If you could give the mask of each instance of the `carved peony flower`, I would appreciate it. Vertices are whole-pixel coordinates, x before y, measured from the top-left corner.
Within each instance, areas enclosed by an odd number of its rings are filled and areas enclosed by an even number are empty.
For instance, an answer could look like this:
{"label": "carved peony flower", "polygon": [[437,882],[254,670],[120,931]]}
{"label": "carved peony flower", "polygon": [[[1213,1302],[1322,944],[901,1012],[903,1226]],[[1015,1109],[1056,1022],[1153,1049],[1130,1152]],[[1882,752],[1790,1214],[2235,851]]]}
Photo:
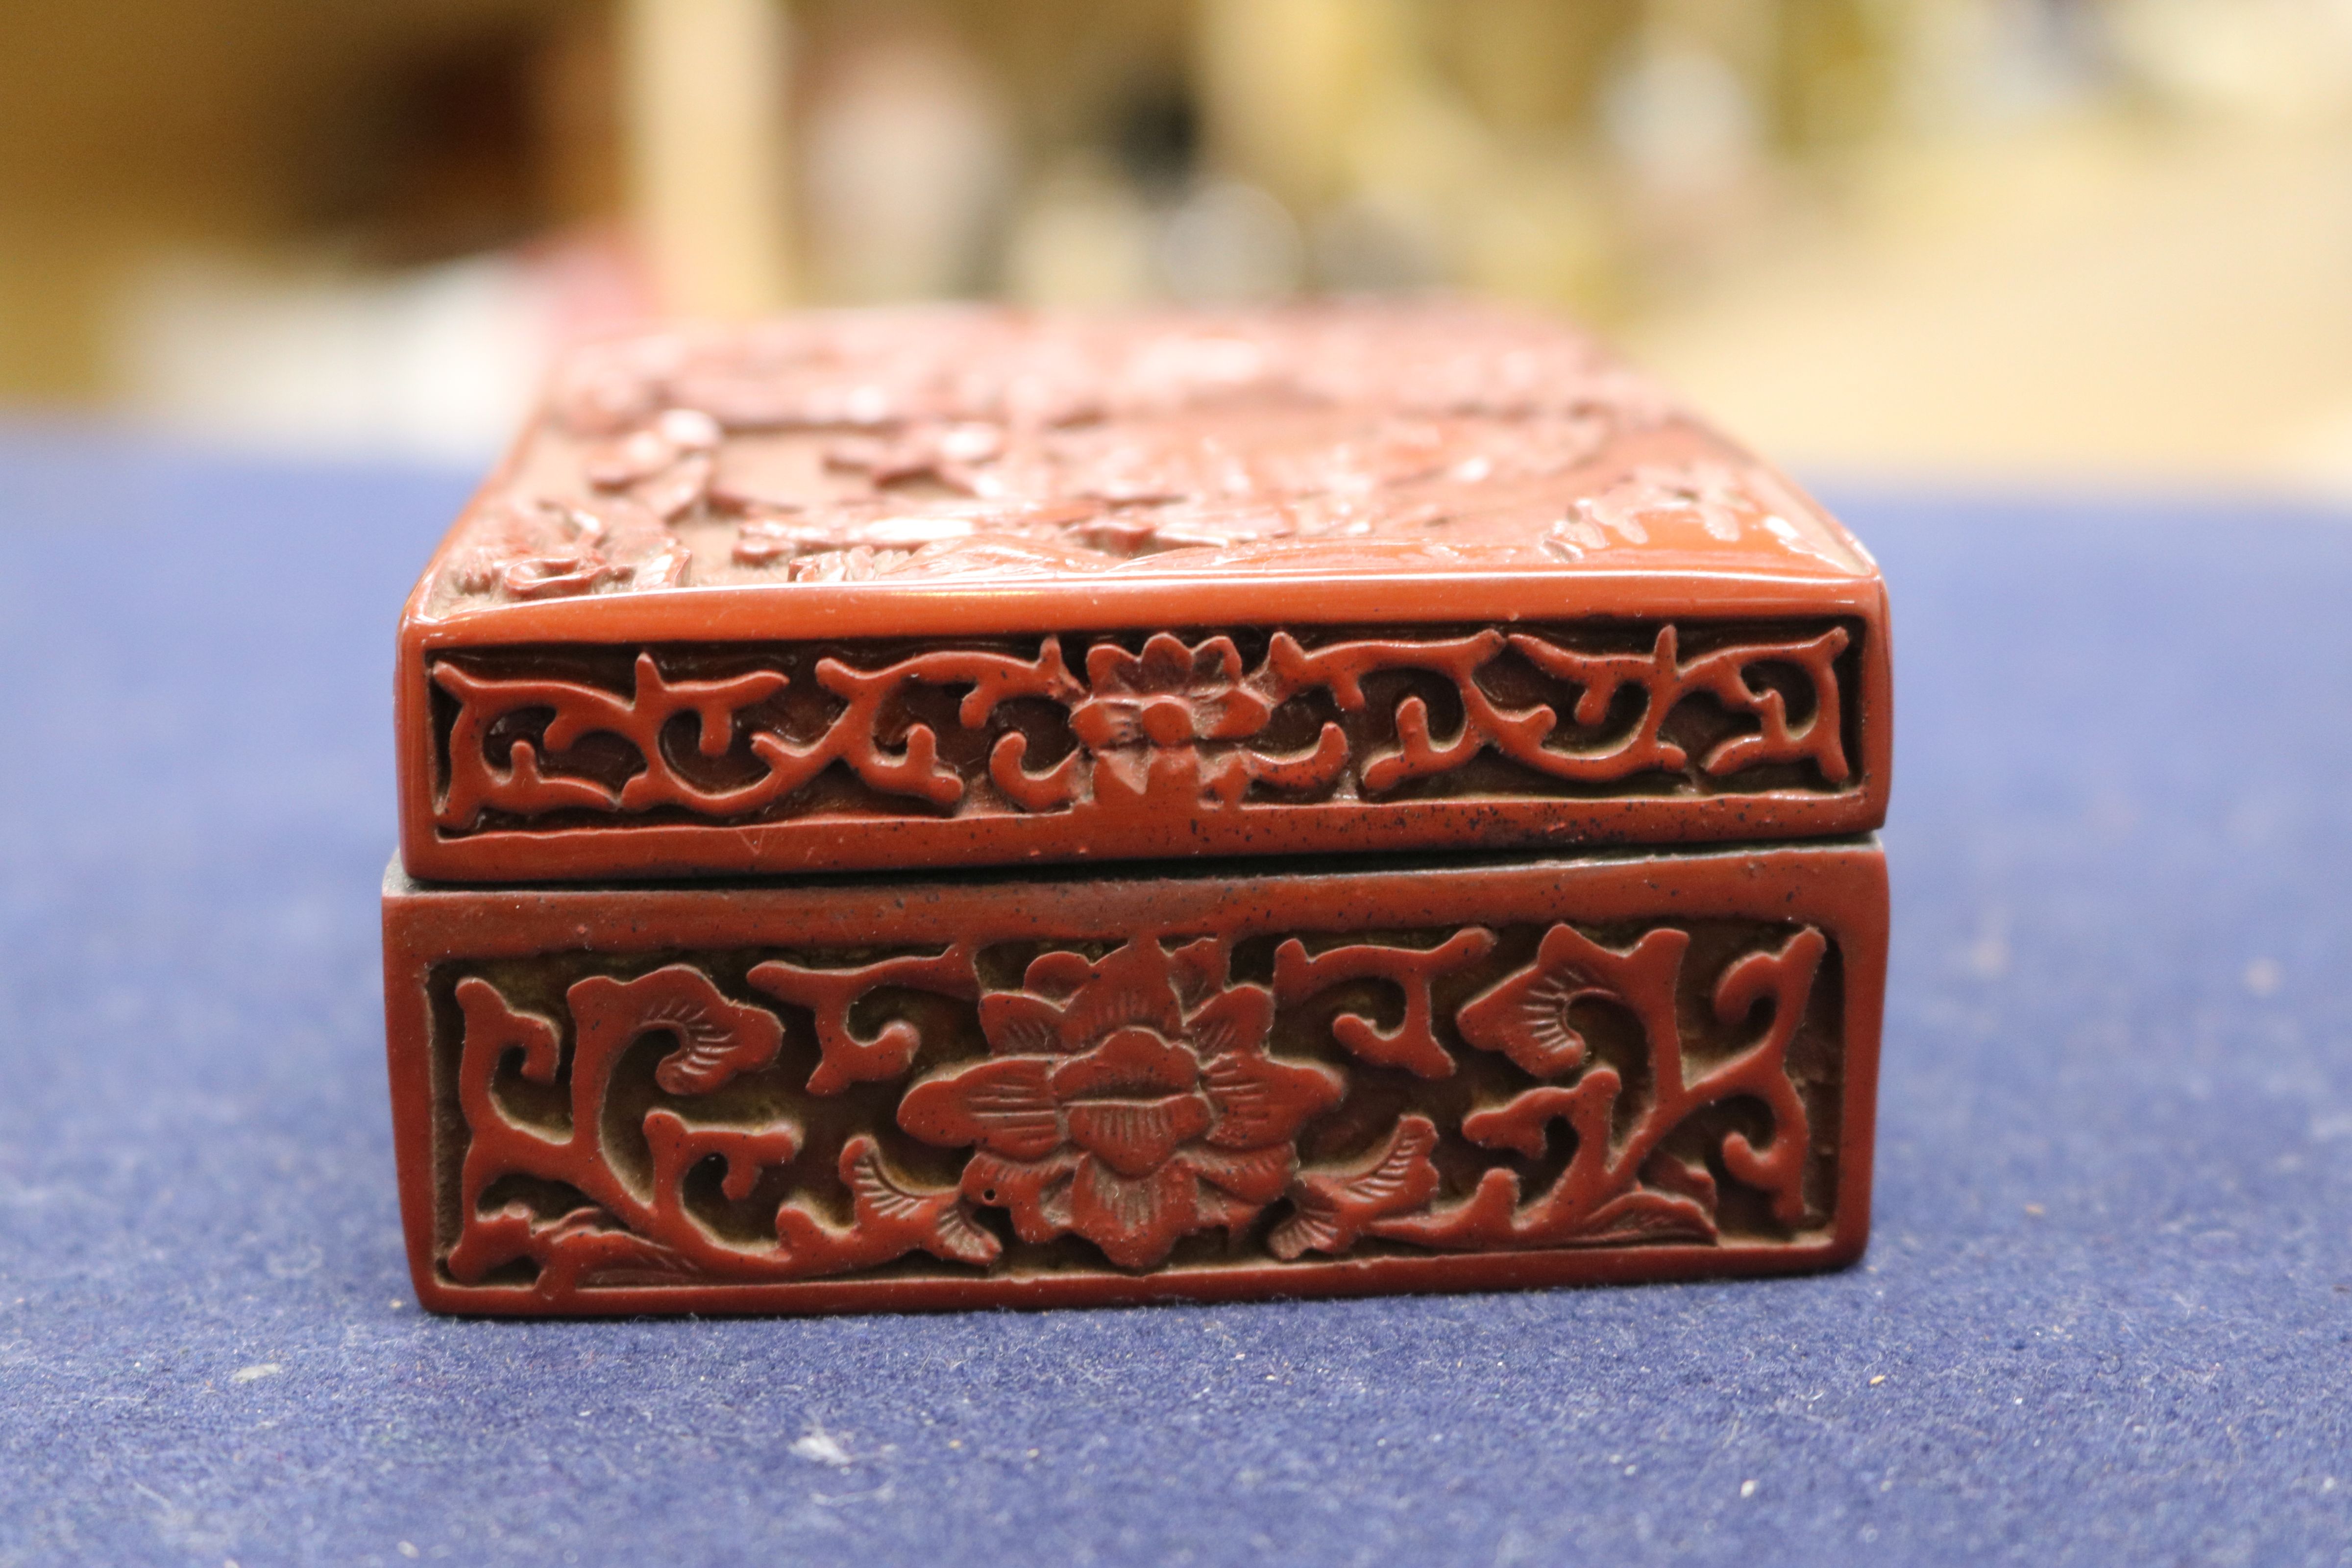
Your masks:
{"label": "carved peony flower", "polygon": [[1243,684],[1244,671],[1238,650],[1229,637],[1214,637],[1192,648],[1172,633],[1153,634],[1139,657],[1111,643],[1097,644],[1087,656],[1090,695],[1072,708],[1070,722],[1078,738],[1097,755],[1131,748],[1182,748],[1202,741],[1239,739],[1262,730],[1272,711],[1269,702]]}
{"label": "carved peony flower", "polygon": [[1072,1231],[1094,1243],[1118,1266],[1142,1268],[1161,1261],[1181,1237],[1207,1227],[1244,1226],[1285,1190],[1297,1164],[1294,1139],[1306,1121],[1338,1102],[1344,1086],[1331,1069],[1271,1058],[1265,1048],[1274,1002],[1265,986],[1228,984],[1223,944],[1207,938],[1171,952],[1151,938],[1136,938],[1094,964],[1073,952],[1045,952],[1030,964],[1021,991],[985,994],[980,1016],[992,1056],[928,1078],[908,1092],[897,1114],[906,1131],[940,1146],[978,1146],[962,1171],[961,1192],[973,1203],[1007,1208],[1022,1238],[1038,1243]]}

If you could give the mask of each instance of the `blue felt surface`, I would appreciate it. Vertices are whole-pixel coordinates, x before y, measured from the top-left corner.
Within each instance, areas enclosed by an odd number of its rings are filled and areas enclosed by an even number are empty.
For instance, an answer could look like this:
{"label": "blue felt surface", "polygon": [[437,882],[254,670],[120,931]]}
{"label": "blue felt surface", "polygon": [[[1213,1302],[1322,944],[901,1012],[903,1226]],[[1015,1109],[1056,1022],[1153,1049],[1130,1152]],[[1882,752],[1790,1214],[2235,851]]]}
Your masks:
{"label": "blue felt surface", "polygon": [[1894,948],[1874,1250],[1846,1275],[1781,1282],[1194,1310],[766,1321],[520,1324],[428,1320],[410,1303],[399,1252],[379,1034],[375,889],[392,835],[388,684],[395,605],[465,487],[461,478],[206,461],[105,438],[19,428],[0,441],[0,1562],[201,1563],[2352,1563],[2352,520],[2249,505],[2133,506],[1838,497],[1894,580],[1900,684]]}

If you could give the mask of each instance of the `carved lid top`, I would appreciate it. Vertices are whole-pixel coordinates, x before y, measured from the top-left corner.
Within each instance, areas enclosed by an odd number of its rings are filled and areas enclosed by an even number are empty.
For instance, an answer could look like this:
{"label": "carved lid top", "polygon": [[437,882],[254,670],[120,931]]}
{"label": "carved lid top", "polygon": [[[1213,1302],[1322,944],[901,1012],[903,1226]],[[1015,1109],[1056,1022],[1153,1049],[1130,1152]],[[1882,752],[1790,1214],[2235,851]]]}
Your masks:
{"label": "carved lid top", "polygon": [[1039,629],[1173,615],[1193,621],[1352,615],[1401,621],[1489,615],[1636,613],[1655,599],[1817,604],[1875,584],[1875,566],[1848,534],[1784,479],[1718,436],[1580,334],[1542,320],[1465,303],[1332,304],[1271,311],[1078,317],[959,307],[803,315],[752,328],[671,331],[592,343],[558,368],[543,411],[444,544],[410,608],[428,623],[491,613],[537,635],[689,637],[797,626],[868,632]]}

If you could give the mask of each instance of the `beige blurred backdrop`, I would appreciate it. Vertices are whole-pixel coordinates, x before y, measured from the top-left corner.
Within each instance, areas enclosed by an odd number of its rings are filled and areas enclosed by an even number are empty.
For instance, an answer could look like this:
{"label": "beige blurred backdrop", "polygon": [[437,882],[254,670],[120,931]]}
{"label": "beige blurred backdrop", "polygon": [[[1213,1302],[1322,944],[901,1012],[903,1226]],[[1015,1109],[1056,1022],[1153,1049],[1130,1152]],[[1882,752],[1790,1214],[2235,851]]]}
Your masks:
{"label": "beige blurred backdrop", "polygon": [[280,448],[480,459],[513,423],[548,352],[569,336],[658,311],[716,315],[950,294],[1087,306],[1444,287],[1524,300],[1583,316],[1755,444],[1811,473],[1968,482],[2254,487],[2352,496],[2352,0],[12,0],[0,9],[0,410],[114,415],[188,437]]}

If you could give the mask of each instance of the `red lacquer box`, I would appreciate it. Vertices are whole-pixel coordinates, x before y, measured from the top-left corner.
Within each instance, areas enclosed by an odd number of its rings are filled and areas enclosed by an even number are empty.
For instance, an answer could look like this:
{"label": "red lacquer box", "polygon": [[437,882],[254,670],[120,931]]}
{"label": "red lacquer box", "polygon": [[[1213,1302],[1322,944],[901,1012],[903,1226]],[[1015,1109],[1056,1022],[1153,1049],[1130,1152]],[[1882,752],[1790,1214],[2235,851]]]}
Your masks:
{"label": "red lacquer box", "polygon": [[449,1310],[527,1313],[851,1310],[1297,1295],[1772,1272],[1848,1261],[1863,1247],[1887,902],[1876,828],[1888,791],[1890,689],[1884,584],[1866,552],[1794,487],[1559,326],[1458,305],[1087,319],[950,310],[840,315],[596,344],[562,367],[542,416],[460,520],[412,595],[398,643],[401,855],[384,890],[390,1056],[405,1225],[419,1297]]}

